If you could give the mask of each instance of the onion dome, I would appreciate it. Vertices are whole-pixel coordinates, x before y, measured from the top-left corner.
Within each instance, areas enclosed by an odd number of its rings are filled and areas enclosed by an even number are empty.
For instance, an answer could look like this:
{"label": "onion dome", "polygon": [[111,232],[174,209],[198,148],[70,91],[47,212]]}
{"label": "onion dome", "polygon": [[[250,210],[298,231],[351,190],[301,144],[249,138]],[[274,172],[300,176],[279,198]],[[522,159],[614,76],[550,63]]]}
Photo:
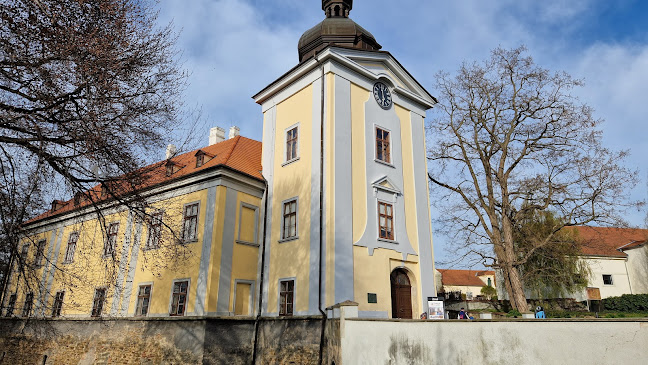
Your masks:
{"label": "onion dome", "polygon": [[325,19],[314,27],[305,32],[300,39],[298,44],[299,60],[301,62],[313,56],[319,51],[330,45],[335,45],[350,48],[365,50],[378,50],[382,48],[380,44],[378,44],[373,35],[349,18],[349,13],[352,8],[353,0],[322,0],[322,8],[326,15]]}

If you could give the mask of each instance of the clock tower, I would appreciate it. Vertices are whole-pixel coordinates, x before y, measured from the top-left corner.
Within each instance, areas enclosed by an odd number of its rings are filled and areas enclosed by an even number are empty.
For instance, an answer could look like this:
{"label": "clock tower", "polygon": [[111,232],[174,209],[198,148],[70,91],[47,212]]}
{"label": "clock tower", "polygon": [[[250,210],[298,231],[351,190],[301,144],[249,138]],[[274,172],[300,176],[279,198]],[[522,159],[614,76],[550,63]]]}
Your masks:
{"label": "clock tower", "polygon": [[427,297],[435,296],[431,222],[426,162],[424,119],[426,111],[437,102],[389,52],[385,52],[372,34],[354,22],[349,16],[353,0],[323,0],[324,20],[303,34],[298,43],[299,63],[253,97],[263,110],[263,175],[267,181],[263,270],[263,315],[318,315],[332,305],[346,301],[358,302],[359,317],[390,318],[416,318],[427,309]]}

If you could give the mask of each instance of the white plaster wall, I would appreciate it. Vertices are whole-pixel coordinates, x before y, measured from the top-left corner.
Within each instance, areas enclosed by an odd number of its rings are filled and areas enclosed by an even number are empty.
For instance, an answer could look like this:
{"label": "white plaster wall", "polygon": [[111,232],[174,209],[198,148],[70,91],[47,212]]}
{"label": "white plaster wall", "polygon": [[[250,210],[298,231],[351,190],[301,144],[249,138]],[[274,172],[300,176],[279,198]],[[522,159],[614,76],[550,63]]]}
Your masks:
{"label": "white plaster wall", "polygon": [[648,294],[648,245],[643,245],[645,246],[624,251],[628,256],[628,260],[627,265],[629,273],[631,286],[633,294]]}
{"label": "white plaster wall", "polygon": [[[591,270],[591,275],[588,287],[595,287],[600,289],[601,298],[605,298],[615,296],[619,296],[623,294],[628,294],[632,293],[629,280],[628,272],[626,266],[626,260],[622,258],[617,259],[609,258],[585,258],[584,260],[587,262]],[[613,283],[612,285],[605,285],[603,282],[603,274],[607,274],[612,275]]]}
{"label": "white plaster wall", "polygon": [[444,285],[443,287],[446,293],[447,292],[459,291],[463,294],[467,294],[468,292],[472,292],[473,297],[476,297],[477,295],[481,295],[481,288],[483,287],[473,286],[458,286]]}
{"label": "white plaster wall", "polygon": [[476,321],[387,321],[346,319],[341,322],[341,364],[347,365],[358,364],[496,364],[500,365],[549,364],[645,364],[648,354],[648,321],[565,320]]}

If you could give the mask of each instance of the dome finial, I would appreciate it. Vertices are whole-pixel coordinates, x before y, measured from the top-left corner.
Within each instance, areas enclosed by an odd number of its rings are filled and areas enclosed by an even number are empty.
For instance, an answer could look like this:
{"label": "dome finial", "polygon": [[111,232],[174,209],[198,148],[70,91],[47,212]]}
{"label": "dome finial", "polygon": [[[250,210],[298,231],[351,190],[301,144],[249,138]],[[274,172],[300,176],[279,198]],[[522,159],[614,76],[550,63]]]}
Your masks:
{"label": "dome finial", "polygon": [[327,18],[336,17],[341,17],[348,18],[353,5],[353,0],[322,0],[322,8],[325,12]]}

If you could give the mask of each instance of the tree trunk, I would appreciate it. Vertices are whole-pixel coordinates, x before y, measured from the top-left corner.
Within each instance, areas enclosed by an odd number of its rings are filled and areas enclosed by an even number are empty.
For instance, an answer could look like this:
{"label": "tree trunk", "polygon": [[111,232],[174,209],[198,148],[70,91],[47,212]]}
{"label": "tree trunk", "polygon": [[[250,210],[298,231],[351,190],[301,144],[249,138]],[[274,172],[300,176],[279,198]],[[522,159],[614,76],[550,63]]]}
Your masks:
{"label": "tree trunk", "polygon": [[517,268],[514,264],[516,259],[514,246],[513,231],[511,223],[507,216],[502,216],[502,243],[505,248],[505,259],[504,266],[507,273],[507,277],[509,282],[507,286],[509,290],[510,301],[513,307],[522,313],[528,312],[528,306],[521,278]]}

